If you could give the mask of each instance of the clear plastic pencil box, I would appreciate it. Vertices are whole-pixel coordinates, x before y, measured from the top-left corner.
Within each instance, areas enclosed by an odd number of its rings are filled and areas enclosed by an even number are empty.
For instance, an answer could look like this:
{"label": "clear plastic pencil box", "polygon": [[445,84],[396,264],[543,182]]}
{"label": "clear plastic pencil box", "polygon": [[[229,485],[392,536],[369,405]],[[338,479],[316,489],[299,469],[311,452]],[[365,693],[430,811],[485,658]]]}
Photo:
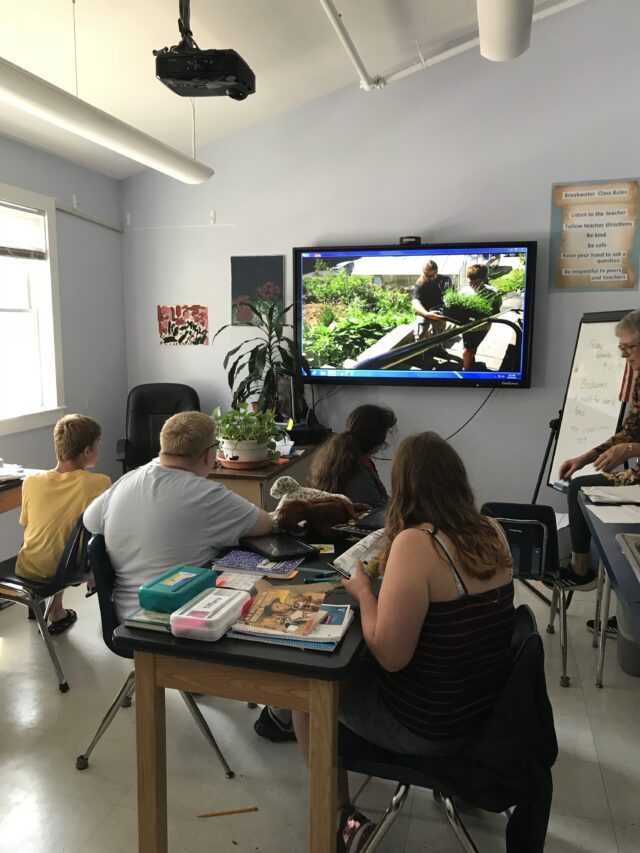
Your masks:
{"label": "clear plastic pencil box", "polygon": [[170,619],[171,634],[179,637],[215,642],[222,637],[250,605],[252,598],[248,592],[226,588],[215,588],[206,590],[171,614]]}

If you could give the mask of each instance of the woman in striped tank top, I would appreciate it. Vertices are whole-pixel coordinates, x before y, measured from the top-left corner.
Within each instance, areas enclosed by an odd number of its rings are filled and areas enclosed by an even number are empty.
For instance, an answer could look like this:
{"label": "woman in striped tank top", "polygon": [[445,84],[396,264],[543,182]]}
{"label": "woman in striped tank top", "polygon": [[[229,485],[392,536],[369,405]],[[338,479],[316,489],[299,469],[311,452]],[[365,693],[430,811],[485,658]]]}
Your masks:
{"label": "woman in striped tank top", "polygon": [[[500,527],[477,510],[462,459],[444,439],[430,431],[403,439],[394,460],[391,478],[391,496],[386,523],[388,546],[382,560],[384,575],[378,599],[373,592],[369,578],[360,564],[352,579],[342,583],[359,603],[363,632],[369,653],[341,697],[340,721],[365,739],[395,753],[434,756],[454,754],[480,731],[507,679],[512,663],[510,644],[514,620],[511,556]],[[346,773],[339,776],[340,823],[338,849],[355,853],[372,830],[373,824],[350,807]],[[293,722],[302,748],[306,754],[308,742],[308,718],[296,711]]]}

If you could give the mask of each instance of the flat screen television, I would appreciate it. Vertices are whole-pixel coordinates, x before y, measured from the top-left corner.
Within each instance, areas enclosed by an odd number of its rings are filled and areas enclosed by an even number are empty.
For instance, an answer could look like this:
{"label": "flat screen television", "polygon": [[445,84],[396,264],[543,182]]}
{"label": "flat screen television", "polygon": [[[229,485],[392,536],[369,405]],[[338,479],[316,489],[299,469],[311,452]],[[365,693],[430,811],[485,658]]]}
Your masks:
{"label": "flat screen television", "polygon": [[530,387],[530,375],[536,252],[536,241],[502,241],[390,246],[303,247],[294,249],[295,340],[299,351],[307,360],[311,368],[300,377],[304,382],[348,384],[416,384],[463,387]]}

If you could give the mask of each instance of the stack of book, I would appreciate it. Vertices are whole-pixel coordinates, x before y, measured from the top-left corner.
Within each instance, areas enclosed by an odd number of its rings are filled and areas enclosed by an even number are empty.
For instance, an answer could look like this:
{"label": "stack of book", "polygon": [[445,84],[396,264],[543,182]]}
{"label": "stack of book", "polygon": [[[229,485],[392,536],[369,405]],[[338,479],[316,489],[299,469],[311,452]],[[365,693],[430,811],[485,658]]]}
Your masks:
{"label": "stack of book", "polygon": [[233,625],[227,636],[232,638],[299,648],[331,652],[335,649],[346,632],[353,618],[352,608],[348,605],[333,605],[325,603],[326,592],[309,592],[307,587],[280,587],[262,588],[257,594],[250,608],[244,616]]}

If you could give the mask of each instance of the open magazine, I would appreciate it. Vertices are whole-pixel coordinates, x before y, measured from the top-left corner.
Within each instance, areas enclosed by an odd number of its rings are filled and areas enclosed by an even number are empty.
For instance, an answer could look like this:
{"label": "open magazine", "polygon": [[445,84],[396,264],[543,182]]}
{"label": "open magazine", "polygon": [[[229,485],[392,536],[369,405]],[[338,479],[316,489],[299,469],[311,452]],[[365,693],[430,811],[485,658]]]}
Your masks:
{"label": "open magazine", "polygon": [[378,529],[357,542],[349,549],[339,556],[335,558],[332,564],[335,569],[343,575],[350,578],[355,570],[356,561],[360,560],[363,564],[367,573],[374,577],[378,576],[379,562],[386,545],[386,538],[384,529]]}
{"label": "open magazine", "polygon": [[227,636],[235,638],[274,643],[282,645],[331,651],[335,648],[346,632],[353,617],[352,608],[348,605],[331,605],[324,602],[326,592],[311,592],[305,587],[280,587],[264,588],[259,591],[247,613],[233,625]]}

